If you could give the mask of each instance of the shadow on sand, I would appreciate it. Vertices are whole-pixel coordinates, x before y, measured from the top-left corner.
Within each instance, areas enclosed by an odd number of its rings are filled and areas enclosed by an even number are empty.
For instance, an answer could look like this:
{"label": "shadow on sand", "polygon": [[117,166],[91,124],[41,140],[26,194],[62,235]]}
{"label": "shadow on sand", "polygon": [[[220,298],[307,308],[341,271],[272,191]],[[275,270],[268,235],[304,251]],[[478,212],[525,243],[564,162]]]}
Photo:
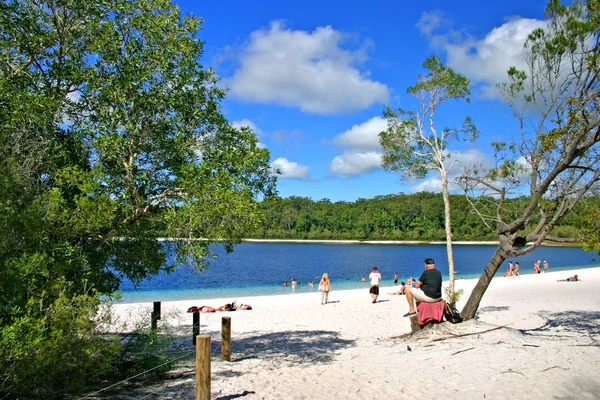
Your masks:
{"label": "shadow on sand", "polygon": [[293,331],[266,333],[232,340],[232,361],[237,362],[250,358],[259,358],[263,360],[273,359],[279,362],[297,363],[327,363],[332,361],[337,351],[346,348],[354,346],[354,340],[342,339],[338,332],[318,330],[314,331],[304,330],[300,331]]}
{"label": "shadow on sand", "polygon": [[600,312],[584,311],[567,311],[547,314],[540,313],[540,316],[548,321],[544,325],[538,328],[529,330],[521,330],[522,333],[527,335],[546,334],[550,333],[555,334],[559,333],[572,334],[574,333],[583,336],[588,337],[600,335]]}
{"label": "shadow on sand", "polygon": [[479,316],[479,313],[495,312],[506,311],[510,310],[510,307],[508,306],[486,306],[488,307],[483,307],[478,310],[477,313]]}

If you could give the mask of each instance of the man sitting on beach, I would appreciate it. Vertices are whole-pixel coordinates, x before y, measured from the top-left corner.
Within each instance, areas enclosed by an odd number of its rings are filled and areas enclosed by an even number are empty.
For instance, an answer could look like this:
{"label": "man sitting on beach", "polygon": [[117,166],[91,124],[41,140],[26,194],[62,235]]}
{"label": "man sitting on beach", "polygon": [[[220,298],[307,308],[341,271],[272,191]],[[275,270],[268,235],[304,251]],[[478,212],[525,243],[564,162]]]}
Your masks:
{"label": "man sitting on beach", "polygon": [[403,315],[404,317],[408,317],[416,315],[415,301],[422,302],[432,303],[440,301],[442,297],[441,291],[442,281],[442,277],[440,271],[435,268],[434,260],[431,258],[426,258],[424,262],[425,266],[425,270],[417,281],[415,287],[408,286],[405,291],[407,300],[409,305],[409,312]]}

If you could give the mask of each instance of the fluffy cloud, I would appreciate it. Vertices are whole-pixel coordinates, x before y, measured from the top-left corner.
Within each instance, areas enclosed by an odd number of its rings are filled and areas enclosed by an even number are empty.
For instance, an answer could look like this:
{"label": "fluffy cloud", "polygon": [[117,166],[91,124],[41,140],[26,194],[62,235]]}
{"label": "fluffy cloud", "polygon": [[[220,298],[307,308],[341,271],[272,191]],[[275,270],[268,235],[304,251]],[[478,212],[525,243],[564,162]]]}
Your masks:
{"label": "fluffy cloud", "polygon": [[523,46],[528,36],[534,29],[545,26],[545,22],[540,20],[523,18],[513,18],[502,25],[493,29],[481,40],[465,34],[450,30],[440,33],[442,15],[438,12],[423,13],[417,25],[418,29],[429,39],[432,46],[446,51],[448,65],[458,72],[462,73],[478,85],[479,94],[490,99],[499,96],[495,84],[505,82],[507,77],[506,71],[512,66],[519,68],[524,68]]}
{"label": "fluffy cloud", "polygon": [[379,133],[387,128],[387,124],[386,120],[380,117],[374,117],[363,123],[356,125],[335,137],[331,143],[347,150],[344,153],[334,158],[331,162],[329,168],[330,172],[340,175],[345,178],[358,175],[370,173],[382,168],[381,165],[382,152],[379,142]]}
{"label": "fluffy cloud", "polygon": [[379,142],[379,133],[387,129],[387,122],[384,118],[378,117],[374,117],[369,120],[361,124],[357,125],[335,137],[332,142],[337,145],[344,148],[358,149],[376,151],[382,151]]}
{"label": "fluffy cloud", "polygon": [[368,173],[369,173],[381,168],[381,153],[372,151],[368,152],[349,151],[335,157],[330,164],[330,171],[336,174],[340,174],[342,177],[346,177]]}
{"label": "fluffy cloud", "polygon": [[274,174],[275,174],[280,178],[286,178],[305,179],[308,177],[309,169],[308,167],[288,160],[287,158],[279,157],[271,163],[271,167]]}
{"label": "fluffy cloud", "polygon": [[306,112],[321,114],[329,114],[362,110],[376,103],[386,103],[389,97],[389,89],[384,84],[371,80],[368,71],[360,71],[357,66],[366,60],[367,44],[354,51],[344,49],[340,46],[346,38],[344,34],[329,27],[320,27],[311,32],[287,29],[279,22],[273,22],[269,29],[259,30],[252,33],[248,44],[241,52],[239,59],[239,67],[230,79],[226,80],[233,96],[249,102],[277,104],[292,107],[297,107]]}

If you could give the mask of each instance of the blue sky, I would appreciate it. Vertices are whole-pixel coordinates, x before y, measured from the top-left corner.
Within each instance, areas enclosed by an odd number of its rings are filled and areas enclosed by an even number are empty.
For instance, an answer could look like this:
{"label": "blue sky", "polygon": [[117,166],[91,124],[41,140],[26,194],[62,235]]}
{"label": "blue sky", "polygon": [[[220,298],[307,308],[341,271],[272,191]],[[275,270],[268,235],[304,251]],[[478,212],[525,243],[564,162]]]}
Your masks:
{"label": "blue sky", "polygon": [[315,200],[348,201],[401,192],[440,191],[439,180],[435,173],[420,181],[402,182],[397,173],[381,170],[378,134],[387,125],[381,117],[385,105],[410,109],[416,105],[414,98],[406,93],[406,88],[415,84],[423,62],[429,55],[437,55],[456,71],[468,77],[472,83],[471,103],[455,102],[443,104],[437,115],[436,126],[440,128],[459,125],[466,116],[473,118],[482,135],[477,142],[452,147],[458,158],[469,160],[490,160],[490,142],[511,140],[518,132],[517,122],[495,88],[495,84],[504,81],[509,66],[523,66],[522,49],[525,38],[534,28],[542,26],[546,1],[422,1],[412,2],[390,1],[217,1],[173,0],[184,12],[200,17],[205,21],[199,37],[206,42],[202,62],[205,67],[214,69],[229,91],[223,106],[224,115],[235,125],[251,127],[271,153],[271,162],[282,171],[278,186],[280,197],[303,196]]}

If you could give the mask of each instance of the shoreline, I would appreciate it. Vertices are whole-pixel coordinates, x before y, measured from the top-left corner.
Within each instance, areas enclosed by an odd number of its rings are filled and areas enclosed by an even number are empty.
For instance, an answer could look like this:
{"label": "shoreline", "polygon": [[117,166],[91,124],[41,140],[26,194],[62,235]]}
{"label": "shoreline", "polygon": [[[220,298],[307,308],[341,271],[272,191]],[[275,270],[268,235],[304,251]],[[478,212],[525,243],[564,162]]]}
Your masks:
{"label": "shoreline", "polygon": [[[242,238],[240,243],[287,243],[310,244],[355,244],[378,245],[432,245],[445,245],[446,241],[410,240],[371,240],[349,239],[270,239]],[[499,241],[453,241],[451,245],[482,245],[487,246],[498,245]],[[571,243],[543,242],[539,247],[573,247],[582,248],[582,243]],[[189,239],[171,238],[160,237],[155,240],[165,242],[180,241]],[[208,239],[199,238],[191,240],[196,241],[211,241]],[[223,242],[223,240],[216,240],[216,242]]]}
{"label": "shoreline", "polygon": [[[573,268],[556,270],[546,273],[534,274],[530,273],[524,274],[518,277],[511,277],[497,276],[493,277],[490,286],[498,280],[502,280],[515,281],[535,279],[538,277],[552,277],[557,276],[561,279],[577,274],[584,277],[588,273],[600,276],[600,267],[595,267],[579,268],[575,267]],[[239,298],[258,299],[274,299],[279,301],[286,298],[291,297],[319,296],[320,292],[316,289],[316,283],[314,290],[310,292],[296,292],[252,295],[242,296],[237,296]],[[161,301],[162,304],[166,304],[188,302],[213,302],[218,303],[231,301],[235,296],[225,296],[209,297],[198,299],[202,296],[196,296],[199,298],[191,299],[165,300]],[[479,278],[461,278],[455,280],[456,289],[464,288],[465,292],[472,290]],[[348,288],[336,289],[334,284],[331,292],[342,293],[346,293],[350,295],[365,292],[370,288],[367,281],[364,287],[358,288]],[[152,305],[154,301],[135,301],[133,302],[118,302],[113,304],[113,306],[135,306]],[[382,294],[391,291],[397,290],[399,285],[382,284],[380,288]],[[449,281],[445,279],[442,283],[443,288],[447,287]],[[461,297],[464,303],[466,294]]]}
{"label": "shoreline", "polygon": [[[402,317],[408,308],[406,296],[386,294],[395,287],[382,286],[377,304],[371,303],[367,288],[330,292],[329,304],[321,305],[319,293],[238,298],[238,304],[249,302],[254,310],[200,314],[200,335],[210,335],[213,348],[211,398],[282,399],[346,398],[351,399],[401,398],[477,398],[573,398],[596,398],[600,384],[600,377],[595,372],[600,364],[600,290],[600,267],[493,279],[481,302],[476,319],[459,324],[442,323],[409,339],[400,336],[410,331],[410,319]],[[192,314],[187,313],[188,307],[207,305],[215,307],[232,300],[231,298],[189,300],[163,303],[159,332],[173,334],[178,351],[192,353],[170,379],[147,386],[137,386],[110,398],[129,399],[152,395],[164,398],[194,398],[193,347],[191,343]],[[149,326],[152,303],[113,304],[114,325],[142,323]],[[222,317],[231,317],[231,362],[220,361]],[[462,309],[477,279],[456,280],[456,288],[465,290],[456,307]],[[578,273],[581,282],[556,282]],[[330,382],[324,386],[315,382]]]}
{"label": "shoreline", "polygon": [[[139,292],[131,291],[122,292],[124,298],[114,304],[148,304],[158,300],[164,303],[186,301],[191,301],[195,298],[201,298],[206,301],[219,300],[225,300],[235,298],[251,298],[263,297],[314,295],[319,293],[317,289],[318,279],[313,289],[305,285],[300,286],[294,291],[289,287],[283,288],[279,285],[261,285],[254,287],[233,287],[213,289],[187,289],[162,291],[158,290],[140,291]],[[359,291],[368,289],[368,282],[350,281],[333,281],[333,289],[338,292],[345,291]],[[550,273],[572,274],[576,271],[584,271],[600,269],[600,266],[585,267],[577,266],[570,266],[566,267],[554,267]],[[475,276],[459,276],[455,278],[455,282],[471,282],[473,287],[483,272],[483,270]],[[381,287],[396,291],[399,285],[393,285],[389,278],[382,281]],[[492,277],[492,282],[498,279],[508,278],[501,275],[499,270],[496,276]],[[532,272],[527,271],[520,277],[535,276]],[[443,276],[443,285],[447,286],[448,278]],[[228,294],[215,295],[212,293],[220,291]]]}

